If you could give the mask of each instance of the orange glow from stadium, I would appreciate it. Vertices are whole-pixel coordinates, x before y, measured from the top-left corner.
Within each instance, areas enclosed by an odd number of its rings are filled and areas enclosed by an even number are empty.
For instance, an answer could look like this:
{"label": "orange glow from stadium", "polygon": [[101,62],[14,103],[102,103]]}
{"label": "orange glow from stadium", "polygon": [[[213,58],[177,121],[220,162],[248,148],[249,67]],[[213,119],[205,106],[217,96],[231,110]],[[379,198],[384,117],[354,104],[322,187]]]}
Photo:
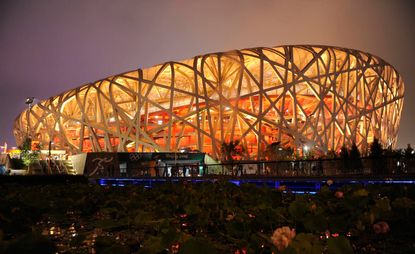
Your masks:
{"label": "orange glow from stadium", "polygon": [[250,153],[251,158],[261,159],[268,144],[278,141],[285,147],[301,148],[306,145],[320,152],[339,149],[344,144],[349,146],[354,142],[364,151],[376,136],[385,146],[395,146],[403,102],[404,85],[401,78],[394,68],[380,58],[359,51],[335,47],[317,46],[283,46],[272,48],[257,48],[203,55],[177,62],[168,62],[149,68],[136,70],[107,78],[77,88],[42,101],[31,108],[28,121],[26,110],[15,121],[14,134],[19,144],[24,140],[28,122],[31,137],[43,144],[53,141],[58,149],[65,149],[72,153],[96,151],[144,151],[176,151],[185,147],[208,153],[219,159],[221,143],[239,139]]}

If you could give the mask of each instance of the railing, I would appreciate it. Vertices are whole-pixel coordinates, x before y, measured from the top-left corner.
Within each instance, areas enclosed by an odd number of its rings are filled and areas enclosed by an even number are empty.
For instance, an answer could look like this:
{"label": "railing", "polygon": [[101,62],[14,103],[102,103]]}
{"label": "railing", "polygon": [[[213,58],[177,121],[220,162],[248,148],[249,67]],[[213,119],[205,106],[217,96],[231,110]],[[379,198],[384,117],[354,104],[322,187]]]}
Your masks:
{"label": "railing", "polygon": [[70,161],[62,160],[40,160],[35,162],[30,165],[30,173],[28,172],[30,174],[40,175],[63,174],[70,174],[72,169],[68,165],[72,163]]}
{"label": "railing", "polygon": [[[192,164],[180,164],[180,161],[173,165],[157,166],[149,167],[137,166],[125,169],[120,172],[115,166],[105,170],[105,175],[97,175],[93,177],[161,177],[212,177],[221,176],[238,177],[245,176],[268,177],[319,177],[342,176],[380,176],[399,175],[406,176],[410,175],[415,176],[415,158],[408,159],[403,157],[384,157],[376,158],[366,157],[359,160],[329,159],[300,160],[290,161],[234,161],[225,163],[204,165]],[[41,161],[37,164],[31,165],[31,174],[72,174],[72,169],[66,161],[53,160],[49,161]]]}
{"label": "railing", "polygon": [[287,177],[309,177],[332,176],[359,176],[402,175],[415,175],[415,159],[407,159],[400,157],[384,157],[376,158],[366,157],[359,160],[329,159],[299,160],[291,161],[234,161],[220,164],[198,165],[183,165],[179,163],[162,167],[144,167],[129,169],[120,176],[127,177],[140,177],[144,176],[155,177],[187,177],[210,176],[236,176]]}

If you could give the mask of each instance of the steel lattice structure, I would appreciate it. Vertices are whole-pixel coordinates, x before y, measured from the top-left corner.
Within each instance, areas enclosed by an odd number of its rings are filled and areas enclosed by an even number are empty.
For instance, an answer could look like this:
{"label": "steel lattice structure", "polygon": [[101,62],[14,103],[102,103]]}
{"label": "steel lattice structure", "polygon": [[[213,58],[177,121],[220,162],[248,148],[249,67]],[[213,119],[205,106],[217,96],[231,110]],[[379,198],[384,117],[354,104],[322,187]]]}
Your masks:
{"label": "steel lattice structure", "polygon": [[403,102],[404,86],[402,79],[393,67],[378,57],[355,50],[324,46],[282,46],[273,48],[256,48],[208,54],[177,62],[172,61],[144,69],[139,69],[103,79],[74,89],[42,101],[20,114],[14,123],[14,134],[19,144],[28,134],[45,146],[51,141],[59,148],[75,153],[90,151],[176,151],[184,146],[208,153],[219,158],[221,143],[239,139],[253,158],[262,158],[266,145],[279,140],[282,145],[300,149],[306,145],[322,152],[339,149],[344,144],[349,146],[354,142],[364,151],[376,137],[385,145],[395,147]]}

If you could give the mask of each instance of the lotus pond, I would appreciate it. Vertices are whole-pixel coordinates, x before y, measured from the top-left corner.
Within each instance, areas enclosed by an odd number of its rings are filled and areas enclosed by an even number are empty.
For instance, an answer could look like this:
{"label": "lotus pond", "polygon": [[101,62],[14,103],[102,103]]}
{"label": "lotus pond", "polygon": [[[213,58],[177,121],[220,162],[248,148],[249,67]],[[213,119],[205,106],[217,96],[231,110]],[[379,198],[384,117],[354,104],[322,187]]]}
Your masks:
{"label": "lotus pond", "polygon": [[415,247],[415,186],[409,184],[343,185],[335,190],[323,183],[316,194],[295,195],[282,184],[277,188],[265,188],[250,184],[235,184],[224,181],[206,182],[184,182],[155,184],[150,189],[142,185],[108,186],[84,183],[31,185],[7,183],[0,184],[0,253],[194,253],[414,253]]}

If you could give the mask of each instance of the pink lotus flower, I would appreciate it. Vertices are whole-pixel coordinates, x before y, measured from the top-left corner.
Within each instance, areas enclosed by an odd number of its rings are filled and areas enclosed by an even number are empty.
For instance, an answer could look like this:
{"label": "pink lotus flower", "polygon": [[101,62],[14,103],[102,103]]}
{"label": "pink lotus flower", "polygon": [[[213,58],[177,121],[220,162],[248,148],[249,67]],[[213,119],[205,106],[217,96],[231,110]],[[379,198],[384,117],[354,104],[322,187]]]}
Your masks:
{"label": "pink lotus flower", "polygon": [[231,213],[233,214],[228,214],[226,218],[226,221],[230,221],[234,219],[235,218],[235,214]]}
{"label": "pink lotus flower", "polygon": [[336,191],[335,193],[335,197],[340,199],[344,197],[344,193],[341,191]]}
{"label": "pink lotus flower", "polygon": [[289,229],[291,228],[287,226],[283,226],[285,227],[278,228],[275,230],[271,239],[274,245],[276,246],[279,251],[281,251],[288,247],[292,240],[296,235],[295,229]]}
{"label": "pink lotus flower", "polygon": [[376,234],[385,234],[389,232],[390,230],[390,228],[387,222],[383,221],[379,221],[381,222],[378,222],[374,224],[373,225],[373,229]]}

